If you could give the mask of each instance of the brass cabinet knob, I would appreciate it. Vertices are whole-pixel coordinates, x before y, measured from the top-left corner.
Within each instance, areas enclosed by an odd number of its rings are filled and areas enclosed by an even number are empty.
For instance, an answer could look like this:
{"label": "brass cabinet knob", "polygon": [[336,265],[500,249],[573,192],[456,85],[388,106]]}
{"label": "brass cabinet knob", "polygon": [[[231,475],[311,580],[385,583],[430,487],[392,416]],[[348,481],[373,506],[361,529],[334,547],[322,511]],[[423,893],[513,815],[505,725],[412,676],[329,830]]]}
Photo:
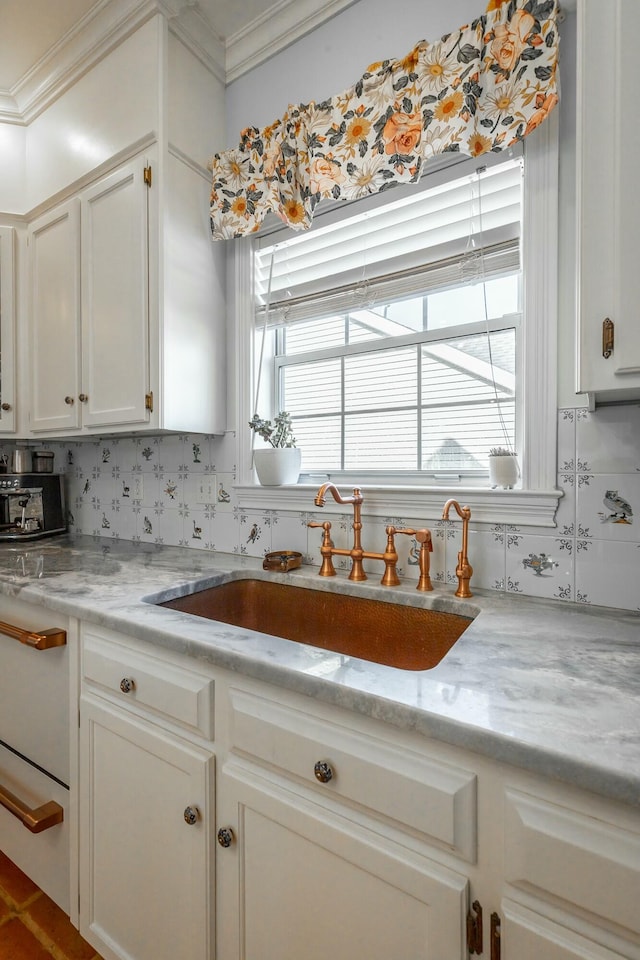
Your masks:
{"label": "brass cabinet knob", "polygon": [[331,765],[325,761],[317,761],[314,766],[314,774],[317,780],[322,783],[327,783],[332,780],[334,774]]}
{"label": "brass cabinet knob", "polygon": [[71,396],[65,396],[64,400],[65,404],[69,405],[73,405],[75,401],[73,397]]}
{"label": "brass cabinet knob", "polygon": [[231,846],[234,840],[234,833],[231,827],[225,827],[219,829],[217,833],[217,840],[219,845],[224,848],[227,848]]}
{"label": "brass cabinet knob", "polygon": [[11,404],[7,402],[3,402],[1,405],[1,409],[4,411],[9,411],[12,409]]}
{"label": "brass cabinet knob", "polygon": [[187,825],[194,825],[198,821],[199,817],[199,811],[197,807],[191,806],[187,806],[184,811],[184,819]]}
{"label": "brass cabinet knob", "polygon": [[86,403],[88,400],[88,395],[84,393],[80,393],[78,397],[81,403]]}
{"label": "brass cabinet knob", "polygon": [[135,681],[131,678],[126,677],[121,680],[119,685],[122,692],[126,694],[133,692],[135,688]]}

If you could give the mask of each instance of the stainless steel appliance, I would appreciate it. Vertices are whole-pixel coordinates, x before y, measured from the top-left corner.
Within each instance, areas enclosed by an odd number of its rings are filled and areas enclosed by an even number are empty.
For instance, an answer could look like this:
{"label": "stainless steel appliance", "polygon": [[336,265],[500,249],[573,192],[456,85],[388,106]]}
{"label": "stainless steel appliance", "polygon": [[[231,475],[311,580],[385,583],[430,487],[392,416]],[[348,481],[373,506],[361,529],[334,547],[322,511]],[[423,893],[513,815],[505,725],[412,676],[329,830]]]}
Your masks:
{"label": "stainless steel appliance", "polygon": [[[69,807],[71,711],[70,707],[71,659],[67,644],[68,618],[2,594],[0,598],[0,849],[45,891],[66,914],[72,912],[70,853],[71,840]],[[19,552],[6,545],[1,552],[11,554]]]}
{"label": "stainless steel appliance", "polygon": [[65,513],[64,478],[61,474],[25,473],[0,474],[0,541],[32,540],[64,532],[67,528]]}

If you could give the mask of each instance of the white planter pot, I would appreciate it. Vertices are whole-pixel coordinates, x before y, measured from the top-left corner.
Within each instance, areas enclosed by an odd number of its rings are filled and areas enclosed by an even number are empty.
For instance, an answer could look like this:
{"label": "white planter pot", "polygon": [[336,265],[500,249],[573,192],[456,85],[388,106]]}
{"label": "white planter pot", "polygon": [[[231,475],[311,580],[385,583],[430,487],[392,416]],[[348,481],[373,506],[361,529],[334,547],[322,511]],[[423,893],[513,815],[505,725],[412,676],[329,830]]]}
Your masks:
{"label": "white planter pot", "polygon": [[501,487],[508,489],[513,488],[517,482],[519,477],[519,468],[516,456],[506,455],[508,456],[489,456],[489,466],[490,484],[492,488]]}
{"label": "white planter pot", "polygon": [[301,452],[299,448],[289,447],[282,448],[267,448],[254,451],[254,465],[261,485],[276,485],[295,484],[299,480],[301,457]]}

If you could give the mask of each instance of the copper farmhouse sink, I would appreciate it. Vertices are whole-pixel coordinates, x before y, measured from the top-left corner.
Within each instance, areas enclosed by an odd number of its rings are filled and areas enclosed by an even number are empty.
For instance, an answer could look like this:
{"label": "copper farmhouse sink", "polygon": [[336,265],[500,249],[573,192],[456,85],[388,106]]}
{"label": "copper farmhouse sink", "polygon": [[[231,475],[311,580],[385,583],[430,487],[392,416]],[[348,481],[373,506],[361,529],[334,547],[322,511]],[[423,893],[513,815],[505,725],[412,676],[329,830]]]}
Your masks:
{"label": "copper farmhouse sink", "polygon": [[435,667],[470,624],[473,618],[426,608],[256,579],[239,579],[160,603],[163,607],[252,630],[400,669],[420,671]]}

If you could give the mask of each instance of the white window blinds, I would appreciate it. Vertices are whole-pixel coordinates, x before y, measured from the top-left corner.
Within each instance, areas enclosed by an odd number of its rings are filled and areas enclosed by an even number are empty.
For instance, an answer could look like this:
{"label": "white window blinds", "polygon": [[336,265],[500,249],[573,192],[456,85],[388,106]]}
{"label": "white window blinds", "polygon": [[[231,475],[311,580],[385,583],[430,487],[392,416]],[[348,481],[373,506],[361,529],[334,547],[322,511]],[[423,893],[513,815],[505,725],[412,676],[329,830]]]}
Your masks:
{"label": "white window blinds", "polygon": [[522,187],[522,159],[518,157],[505,161],[478,169],[478,162],[467,160],[427,177],[394,201],[390,192],[377,196],[364,213],[362,201],[354,205],[359,211],[350,215],[348,207],[317,216],[312,229],[301,235],[283,229],[256,241],[255,263],[258,325],[265,322],[265,304],[269,298],[269,325],[277,325],[389,301],[420,292],[445,288],[518,270]]}

